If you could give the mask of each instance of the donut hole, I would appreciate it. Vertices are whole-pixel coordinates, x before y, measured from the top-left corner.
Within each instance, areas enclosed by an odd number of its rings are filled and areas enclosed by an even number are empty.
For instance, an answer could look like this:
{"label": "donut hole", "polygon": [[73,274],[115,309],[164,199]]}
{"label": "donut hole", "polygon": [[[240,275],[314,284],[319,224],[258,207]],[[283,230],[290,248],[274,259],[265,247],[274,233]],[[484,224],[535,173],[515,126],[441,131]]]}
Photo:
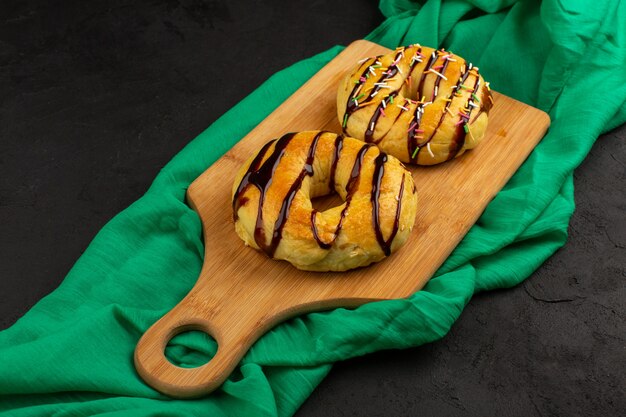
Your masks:
{"label": "donut hole", "polygon": [[417,88],[420,82],[421,77],[417,77],[413,74],[411,77],[411,82],[408,86],[405,82],[399,91],[398,97],[401,102],[404,99],[415,101],[420,101],[421,98],[420,93]]}
{"label": "donut hole", "polygon": [[312,198],[311,201],[313,209],[319,212],[323,212],[332,208],[337,207],[343,204],[344,202],[339,195],[335,192],[328,193],[329,194]]}

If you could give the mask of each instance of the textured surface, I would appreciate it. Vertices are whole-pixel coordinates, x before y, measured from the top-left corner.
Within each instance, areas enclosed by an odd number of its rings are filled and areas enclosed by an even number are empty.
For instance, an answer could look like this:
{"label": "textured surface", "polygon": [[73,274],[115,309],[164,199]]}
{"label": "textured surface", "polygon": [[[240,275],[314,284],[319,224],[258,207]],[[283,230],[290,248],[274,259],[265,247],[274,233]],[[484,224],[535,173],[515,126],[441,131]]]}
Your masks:
{"label": "textured surface", "polygon": [[511,289],[479,294],[473,298],[448,335],[438,342],[412,349],[377,353],[338,364],[300,410],[298,416],[318,416],[323,408],[336,410],[336,415],[356,416],[421,415],[451,416],[484,415],[525,416],[586,416],[619,415],[626,408],[626,400],[623,395],[626,379],[623,370],[626,365],[625,346],[626,276],[626,226],[624,219],[626,203],[623,191],[626,178],[626,125],[600,137],[586,160],[575,173],[577,207],[570,225],[568,243],[521,285]]}
{"label": "textured surface", "polygon": [[489,112],[494,103],[488,84],[479,72],[479,68],[458,55],[423,45],[412,45],[377,55],[364,62],[358,61],[340,82],[337,97],[337,113],[346,134],[364,141],[374,143],[383,151],[409,164],[432,165],[442,163],[464,154],[466,150],[475,148],[485,136]]}
{"label": "textured surface", "polygon": [[[224,2],[163,2],[139,9],[131,3],[113,2],[101,6],[67,1],[63,8],[36,1],[2,5],[0,32],[0,245],[0,327],[7,327],[44,295],[54,289],[93,236],[109,218],[139,197],[162,165],[191,138],[276,70],[337,43],[346,44],[368,32],[382,20],[370,2],[288,3],[287,9],[277,11],[273,5],[228,5]],[[577,173],[577,209],[570,228],[570,242],[521,287],[476,296],[445,340],[424,347],[398,352],[385,352],[338,365],[298,414],[302,416],[326,415],[331,409],[335,415],[453,415],[498,413],[514,415],[606,415],[624,409],[624,332],[624,246],[626,131],[623,127],[601,138]],[[256,70],[224,72],[239,51],[245,55]],[[204,92],[218,80],[222,90],[217,98],[208,100]],[[208,49],[215,52],[211,59],[199,53]]]}

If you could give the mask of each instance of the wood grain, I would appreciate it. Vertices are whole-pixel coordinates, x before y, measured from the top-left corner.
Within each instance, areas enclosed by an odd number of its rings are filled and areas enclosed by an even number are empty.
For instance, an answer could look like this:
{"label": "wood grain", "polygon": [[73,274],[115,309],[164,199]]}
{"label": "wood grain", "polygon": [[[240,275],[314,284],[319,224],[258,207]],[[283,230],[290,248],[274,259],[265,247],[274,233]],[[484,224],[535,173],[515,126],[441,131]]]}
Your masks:
{"label": "wood grain", "polygon": [[[298,314],[337,307],[355,307],[370,301],[407,297],[422,288],[480,216],[487,205],[523,162],[545,133],[550,123],[548,114],[495,92],[486,138],[477,148],[454,160],[435,167],[411,167],[418,190],[419,208],[415,227],[406,245],[386,260],[369,267],[341,273],[319,273],[299,271],[286,262],[272,261],[261,253],[245,247],[234,231],[230,196],[233,178],[241,164],[264,143],[289,131],[321,129],[340,132],[335,101],[339,80],[360,58],[389,52],[384,47],[365,41],[356,41],[323,68],[244,138],[191,184],[188,190],[188,202],[202,218],[205,246],[205,260],[199,279],[188,295],[144,334],[135,350],[135,366],[140,376],[152,387],[170,396],[182,398],[205,395],[220,386],[254,342],[276,324]],[[172,336],[187,330],[203,330],[216,339],[219,348],[214,358],[199,368],[181,368],[173,365],[164,356],[165,347]]]}

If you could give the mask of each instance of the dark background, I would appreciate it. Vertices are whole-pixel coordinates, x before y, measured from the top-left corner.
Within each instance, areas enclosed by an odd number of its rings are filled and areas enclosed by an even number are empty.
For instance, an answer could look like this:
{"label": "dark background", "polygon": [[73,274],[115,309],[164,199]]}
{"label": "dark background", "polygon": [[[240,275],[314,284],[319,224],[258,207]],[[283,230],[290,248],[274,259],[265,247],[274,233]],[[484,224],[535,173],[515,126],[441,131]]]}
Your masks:
{"label": "dark background", "polygon": [[[100,2],[5,1],[0,3],[0,330],[11,325],[41,298],[56,288],[99,229],[111,218],[143,194],[158,171],[184,145],[276,71],[339,43],[344,45],[371,32],[383,19],[374,1],[206,1]],[[600,137],[589,156],[575,174],[577,209],[570,223],[570,241],[523,284],[515,288],[476,295],[445,339],[432,344],[402,351],[386,351],[338,364],[296,415],[301,416],[343,415],[358,416],[484,416],[621,415],[626,408],[626,326],[626,224],[625,220],[626,130],[624,126]]]}

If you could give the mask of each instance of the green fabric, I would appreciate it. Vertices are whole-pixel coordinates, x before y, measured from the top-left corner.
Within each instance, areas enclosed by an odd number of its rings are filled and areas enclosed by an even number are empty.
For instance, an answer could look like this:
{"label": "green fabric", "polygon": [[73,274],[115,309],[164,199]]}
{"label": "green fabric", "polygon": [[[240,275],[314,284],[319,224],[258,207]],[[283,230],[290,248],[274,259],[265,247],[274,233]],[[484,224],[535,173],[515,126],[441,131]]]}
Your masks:
{"label": "green fabric", "polygon": [[[387,20],[367,38],[389,47],[417,42],[430,46],[443,46],[475,62],[494,89],[549,112],[553,123],[547,135],[424,289],[408,299],[371,303],[354,310],[341,309],[299,317],[275,328],[255,344],[231,378],[214,394],[197,400],[170,400],[145,385],[133,371],[132,352],[141,334],[188,292],[199,275],[203,254],[199,217],[184,203],[185,187],[342,49],[338,46],[277,73],[197,137],[164,168],[144,196],[109,222],[100,232],[57,290],[43,299],[12,327],[0,333],[0,416],[78,416],[98,414],[110,416],[291,416],[328,372],[333,362],[382,349],[409,347],[431,342],[444,336],[475,292],[518,285],[566,240],[568,222],[574,208],[572,172],[583,159],[600,133],[625,122],[626,2],[600,1],[466,1],[428,1],[422,4],[406,0],[383,0],[380,6]],[[174,361],[190,366],[199,363],[200,352],[211,353],[216,347],[197,334],[178,336],[167,353]]]}

